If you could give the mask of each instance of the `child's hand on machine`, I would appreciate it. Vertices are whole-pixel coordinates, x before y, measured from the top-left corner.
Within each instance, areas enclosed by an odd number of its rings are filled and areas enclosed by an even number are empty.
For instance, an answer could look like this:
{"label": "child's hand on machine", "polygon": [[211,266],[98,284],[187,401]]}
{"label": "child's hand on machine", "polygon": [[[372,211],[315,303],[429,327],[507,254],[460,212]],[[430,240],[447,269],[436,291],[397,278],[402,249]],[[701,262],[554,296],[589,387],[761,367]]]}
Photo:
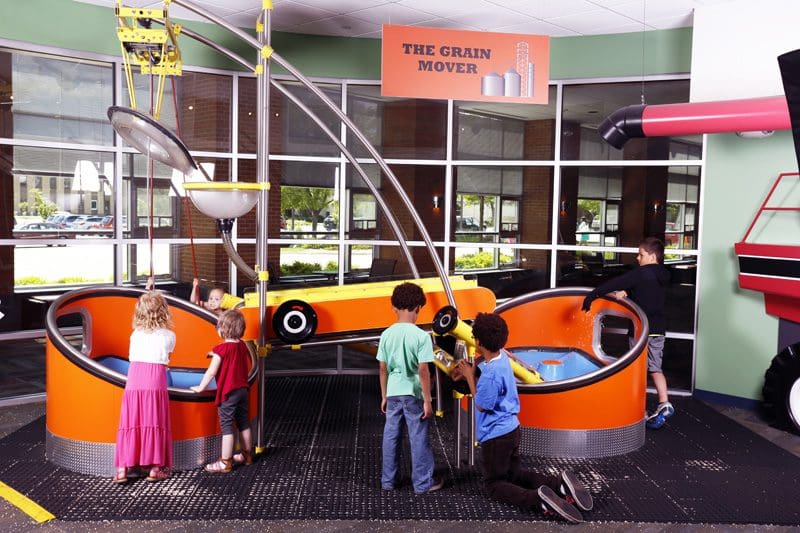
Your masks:
{"label": "child's hand on machine", "polygon": [[456,380],[464,379],[469,380],[470,376],[474,378],[474,366],[465,360],[461,358],[456,366],[453,371],[454,376],[453,379]]}
{"label": "child's hand on machine", "polygon": [[203,391],[205,389],[203,388],[202,388],[198,385],[194,386],[190,386],[189,389],[196,393],[199,393]]}

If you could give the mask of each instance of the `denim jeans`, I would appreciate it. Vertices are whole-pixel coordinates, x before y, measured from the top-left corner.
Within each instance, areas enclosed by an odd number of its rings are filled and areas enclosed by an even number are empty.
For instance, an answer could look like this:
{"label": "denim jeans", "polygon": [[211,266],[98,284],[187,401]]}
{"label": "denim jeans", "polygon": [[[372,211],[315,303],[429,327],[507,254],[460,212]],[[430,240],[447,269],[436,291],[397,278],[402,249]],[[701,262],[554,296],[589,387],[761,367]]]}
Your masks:
{"label": "denim jeans", "polygon": [[387,398],[386,417],[383,439],[383,462],[381,482],[382,488],[386,490],[393,489],[398,479],[398,467],[401,448],[402,424],[405,419],[410,442],[412,470],[411,474],[414,493],[427,493],[431,485],[434,466],[434,457],[428,441],[428,421],[420,419],[423,414],[423,401],[413,396],[394,396]]}

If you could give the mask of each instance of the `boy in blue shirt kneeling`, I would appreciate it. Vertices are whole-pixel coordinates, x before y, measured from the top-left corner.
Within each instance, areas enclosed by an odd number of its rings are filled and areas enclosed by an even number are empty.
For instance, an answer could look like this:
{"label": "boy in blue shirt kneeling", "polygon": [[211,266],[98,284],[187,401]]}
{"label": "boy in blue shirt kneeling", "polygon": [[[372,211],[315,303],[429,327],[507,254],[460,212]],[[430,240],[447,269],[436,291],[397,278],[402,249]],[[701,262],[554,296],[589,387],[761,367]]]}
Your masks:
{"label": "boy in blue shirt kneeling", "polygon": [[488,495],[493,499],[506,503],[527,507],[540,507],[545,514],[555,514],[567,521],[576,523],[584,521],[580,510],[587,511],[593,507],[592,496],[572,472],[563,470],[558,478],[520,469],[519,455],[520,433],[518,416],[520,406],[516,383],[508,356],[502,349],[508,338],[508,327],[501,316],[490,313],[479,313],[473,323],[472,329],[477,351],[484,361],[478,365],[481,372],[476,384],[475,367],[462,359],[456,369],[454,379],[465,379],[473,395],[476,409],[477,436],[481,447],[483,482]]}

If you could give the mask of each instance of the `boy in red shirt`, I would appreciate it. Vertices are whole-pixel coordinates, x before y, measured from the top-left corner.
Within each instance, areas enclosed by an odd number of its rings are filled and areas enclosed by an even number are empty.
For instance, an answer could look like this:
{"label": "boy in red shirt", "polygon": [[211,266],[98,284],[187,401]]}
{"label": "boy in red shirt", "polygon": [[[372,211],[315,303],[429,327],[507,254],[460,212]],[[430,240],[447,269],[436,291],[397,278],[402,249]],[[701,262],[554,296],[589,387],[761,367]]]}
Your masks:
{"label": "boy in red shirt", "polygon": [[[250,353],[242,338],[245,328],[245,317],[237,310],[229,310],[222,313],[218,320],[217,329],[219,335],[224,341],[213,348],[209,355],[212,360],[199,385],[190,387],[195,392],[202,392],[216,375],[217,381],[216,404],[218,408],[222,438],[221,455],[220,459],[205,466],[206,472],[219,473],[230,472],[234,464],[252,464],[252,437],[248,412],[248,385],[247,380],[249,369]],[[239,429],[241,452],[233,456],[234,441],[233,421]]]}

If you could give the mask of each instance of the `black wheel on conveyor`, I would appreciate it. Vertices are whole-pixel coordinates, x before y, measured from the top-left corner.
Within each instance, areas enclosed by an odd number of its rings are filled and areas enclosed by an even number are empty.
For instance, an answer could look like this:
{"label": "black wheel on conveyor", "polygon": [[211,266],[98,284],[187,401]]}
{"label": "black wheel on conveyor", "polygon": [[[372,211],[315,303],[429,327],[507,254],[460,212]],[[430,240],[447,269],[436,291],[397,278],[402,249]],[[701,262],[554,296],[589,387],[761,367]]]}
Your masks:
{"label": "black wheel on conveyor", "polygon": [[295,344],[300,343],[312,337],[316,330],[318,323],[317,315],[312,306],[305,302],[300,300],[288,300],[280,305],[275,311],[273,315],[272,322],[273,330],[278,337],[285,342]]}
{"label": "black wheel on conveyor", "polygon": [[457,325],[459,321],[458,313],[455,307],[449,305],[441,308],[434,317],[432,325],[433,331],[438,335],[445,335],[454,329]]}
{"label": "black wheel on conveyor", "polygon": [[777,427],[800,434],[800,342],[787,347],[775,356],[765,374],[765,381],[762,391],[763,401],[761,405],[763,413],[769,423]]}

